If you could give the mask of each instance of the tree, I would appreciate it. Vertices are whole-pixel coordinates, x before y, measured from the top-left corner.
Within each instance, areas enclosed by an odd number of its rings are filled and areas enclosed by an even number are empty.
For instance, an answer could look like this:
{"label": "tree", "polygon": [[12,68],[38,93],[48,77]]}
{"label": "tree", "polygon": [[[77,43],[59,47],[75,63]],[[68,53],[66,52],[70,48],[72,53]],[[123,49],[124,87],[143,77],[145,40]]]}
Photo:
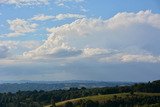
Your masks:
{"label": "tree", "polygon": [[56,107],[55,102],[53,97],[51,100],[51,107]]}
{"label": "tree", "polygon": [[134,95],[134,91],[132,91],[131,90],[130,95]]}
{"label": "tree", "polygon": [[66,102],[64,107],[73,107],[73,103],[71,102]]}
{"label": "tree", "polygon": [[98,107],[99,105],[99,103],[97,102],[95,102],[91,100],[87,100],[85,103],[85,107]]}

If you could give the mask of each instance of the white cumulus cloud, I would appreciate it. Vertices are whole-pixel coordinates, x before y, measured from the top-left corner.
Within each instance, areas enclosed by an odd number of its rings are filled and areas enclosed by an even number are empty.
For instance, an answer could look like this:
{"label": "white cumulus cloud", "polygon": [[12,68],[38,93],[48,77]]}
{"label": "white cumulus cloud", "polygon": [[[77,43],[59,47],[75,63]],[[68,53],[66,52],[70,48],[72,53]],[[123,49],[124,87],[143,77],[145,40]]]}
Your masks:
{"label": "white cumulus cloud", "polygon": [[36,28],[38,25],[34,23],[31,23],[23,19],[17,19],[13,20],[9,20],[7,21],[10,27],[10,30],[13,32],[6,34],[5,35],[9,37],[14,37],[26,34],[27,33],[33,32],[36,31]]}
{"label": "white cumulus cloud", "polygon": [[0,55],[1,59],[3,57],[9,57],[16,56],[21,54],[25,51],[27,51],[35,49],[39,47],[42,43],[43,42],[31,40],[29,41],[13,41],[9,40],[3,41],[1,39],[0,44]]}

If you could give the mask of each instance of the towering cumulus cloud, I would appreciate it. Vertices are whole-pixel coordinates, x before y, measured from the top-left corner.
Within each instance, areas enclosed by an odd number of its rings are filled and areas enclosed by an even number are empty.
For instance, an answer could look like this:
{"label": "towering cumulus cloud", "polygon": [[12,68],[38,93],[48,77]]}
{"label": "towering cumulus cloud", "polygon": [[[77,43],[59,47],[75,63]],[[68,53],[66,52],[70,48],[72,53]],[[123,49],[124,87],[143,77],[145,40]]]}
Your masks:
{"label": "towering cumulus cloud", "polygon": [[25,57],[36,58],[40,58],[47,57],[51,58],[64,57],[73,57],[77,56],[82,57],[87,57],[98,58],[99,61],[112,62],[116,61],[129,62],[159,62],[160,60],[159,56],[160,52],[157,46],[159,45],[160,38],[159,34],[160,34],[160,14],[155,14],[150,11],[141,11],[137,13],[129,13],[125,12],[116,14],[115,16],[111,18],[106,20],[100,19],[86,19],[88,18],[79,19],[72,23],[63,25],[59,27],[47,28],[48,32],[50,33],[48,38],[43,45],[36,49],[25,53],[24,54]]}
{"label": "towering cumulus cloud", "polygon": [[[17,43],[9,42],[4,42],[0,41],[0,74],[2,79],[11,78],[15,79],[50,80],[75,80],[73,79],[82,80],[88,80],[86,79],[95,80],[120,81],[145,81],[159,79],[160,75],[159,71],[160,67],[160,46],[160,14],[155,13],[148,10],[147,11],[131,12],[124,12],[118,13],[112,17],[108,19],[94,18],[87,18],[87,16],[80,16],[77,14],[63,14],[55,16],[46,16],[42,14],[34,17],[33,19],[26,20],[20,19],[12,20],[8,21],[11,31],[12,37],[18,36],[21,41]],[[20,36],[21,35],[33,33],[38,29],[38,31],[43,32],[38,28],[42,25],[45,26],[43,29],[47,30],[46,35],[46,40],[40,42],[30,41],[30,43],[23,40],[23,37],[27,39],[31,39],[32,37],[25,36]],[[62,19],[65,23],[67,22],[68,24],[57,25],[51,28],[46,28],[48,27],[53,24],[57,21],[61,23]],[[16,51],[17,54],[12,57],[9,57],[11,52],[15,53],[12,51]],[[51,21],[54,23],[50,23],[51,19],[57,19],[58,20]],[[69,23],[64,19],[69,18]],[[9,39],[11,36],[7,36]],[[39,35],[38,39],[41,37]],[[21,50],[20,52],[16,50]],[[45,25],[49,25],[47,27]]]}

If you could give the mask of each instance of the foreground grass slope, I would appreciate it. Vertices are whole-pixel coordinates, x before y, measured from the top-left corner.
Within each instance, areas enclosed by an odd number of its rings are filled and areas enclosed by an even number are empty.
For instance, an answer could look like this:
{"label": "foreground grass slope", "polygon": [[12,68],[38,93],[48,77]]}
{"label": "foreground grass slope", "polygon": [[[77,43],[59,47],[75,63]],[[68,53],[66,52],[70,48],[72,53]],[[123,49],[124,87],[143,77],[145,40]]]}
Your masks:
{"label": "foreground grass slope", "polygon": [[[98,101],[99,103],[107,101],[115,98],[115,97],[119,98],[118,97],[122,98],[126,98],[132,94],[128,93],[118,93],[120,94],[115,94],[101,95],[91,96],[80,98],[68,100],[56,103],[56,106],[58,107],[62,107],[68,102],[76,103],[82,100],[87,100]],[[160,96],[160,93],[134,93],[134,96],[151,96],[149,97],[156,96]],[[44,106],[46,107],[50,107],[52,105],[46,105],[48,106]]]}

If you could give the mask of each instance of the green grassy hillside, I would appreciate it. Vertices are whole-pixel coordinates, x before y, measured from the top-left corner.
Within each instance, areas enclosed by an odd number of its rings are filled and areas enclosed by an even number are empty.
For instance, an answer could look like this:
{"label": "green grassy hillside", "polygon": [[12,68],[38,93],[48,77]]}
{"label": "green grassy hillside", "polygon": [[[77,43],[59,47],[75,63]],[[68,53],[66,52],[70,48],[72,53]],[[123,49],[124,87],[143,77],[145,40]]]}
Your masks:
{"label": "green grassy hillside", "polygon": [[[90,96],[81,98],[73,99],[69,100],[56,103],[56,106],[59,107],[63,107],[67,101],[68,102],[76,103],[82,100],[87,100],[98,101],[99,103],[113,99],[115,97],[126,98],[132,95],[129,93],[120,93],[118,94],[114,94],[102,95]],[[160,93],[134,93],[134,96],[151,96],[149,97],[156,96],[160,96]],[[44,106],[46,107],[50,107],[50,105],[46,105],[48,106]]]}

